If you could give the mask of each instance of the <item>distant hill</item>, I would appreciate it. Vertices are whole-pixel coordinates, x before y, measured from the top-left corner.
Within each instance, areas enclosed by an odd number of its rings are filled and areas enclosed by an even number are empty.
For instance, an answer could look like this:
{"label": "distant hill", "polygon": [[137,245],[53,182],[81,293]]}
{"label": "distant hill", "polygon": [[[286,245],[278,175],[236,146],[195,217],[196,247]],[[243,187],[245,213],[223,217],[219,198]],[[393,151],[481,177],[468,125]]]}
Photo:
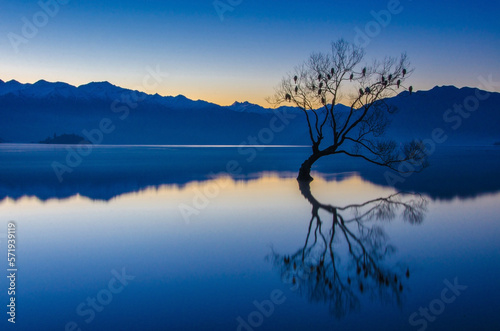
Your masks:
{"label": "distant hill", "polygon": [[[457,145],[491,145],[500,138],[500,93],[490,93],[472,88],[458,88],[451,86],[435,87],[428,91],[419,91],[410,96],[408,92],[404,92],[386,102],[397,107],[399,111],[392,121],[388,134],[408,138],[431,139],[434,129],[442,129],[448,137],[446,144]],[[476,93],[487,96],[485,100],[480,100],[476,97]]]}
{"label": "distant hill", "polygon": [[[71,132],[90,141],[95,137],[99,143],[108,144],[271,144],[283,144],[306,145],[310,144],[304,115],[298,108],[282,107],[276,111],[291,114],[284,118],[271,109],[245,102],[225,107],[199,100],[195,101],[182,96],[169,96],[151,95],[118,87],[107,82],[95,82],[77,87],[61,82],[52,83],[42,80],[32,84],[22,84],[13,80],[6,82],[0,81],[0,131],[5,141],[23,143],[42,140],[56,132]],[[487,99],[479,102],[476,111],[463,111],[466,117],[452,111],[455,104],[462,105],[475,95],[477,89],[443,86],[427,91],[419,91],[410,96],[407,91],[384,101],[400,108],[387,134],[398,139],[430,138],[435,128],[441,128],[448,138],[444,144],[491,145],[499,139],[498,130],[500,123],[500,93],[489,93]],[[104,134],[100,128],[103,123],[109,126]],[[101,130],[102,136],[96,132]]]}
{"label": "distant hill", "polygon": [[[16,81],[0,82],[0,128],[3,132],[3,139],[13,142],[26,143],[43,140],[54,132],[73,132],[88,139],[84,132],[92,133],[98,130],[103,120],[110,120],[112,132],[103,135],[102,143],[107,144],[239,144],[243,142],[250,143],[249,136],[256,136],[263,128],[269,128],[270,120],[274,115],[272,110],[255,106],[263,112],[238,112],[225,107],[203,101],[193,101],[183,96],[165,97],[123,89],[106,82],[88,84],[76,87],[63,83],[50,83],[42,80],[34,84],[22,84]],[[294,138],[296,132],[305,131],[302,120],[297,119],[271,139],[263,138],[270,144],[300,143],[300,139]],[[298,110],[288,109],[302,117]]]}
{"label": "distant hill", "polygon": [[48,137],[44,140],[39,142],[39,143],[44,144],[89,144],[91,143],[84,138],[75,134],[63,134],[58,136],[55,133],[53,137]]}

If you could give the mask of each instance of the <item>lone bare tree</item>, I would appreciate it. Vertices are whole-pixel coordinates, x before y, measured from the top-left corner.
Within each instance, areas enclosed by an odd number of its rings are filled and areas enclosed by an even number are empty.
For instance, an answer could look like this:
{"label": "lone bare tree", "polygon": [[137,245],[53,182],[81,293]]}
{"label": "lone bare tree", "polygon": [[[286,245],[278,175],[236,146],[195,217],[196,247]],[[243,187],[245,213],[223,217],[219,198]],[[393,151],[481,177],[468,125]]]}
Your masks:
{"label": "lone bare tree", "polygon": [[[312,145],[312,155],[301,165],[297,180],[309,181],[313,179],[310,174],[312,165],[323,156],[341,154],[364,159],[369,162],[401,172],[405,172],[399,166],[405,162],[411,163],[410,171],[419,171],[426,166],[426,156],[424,145],[419,141],[412,141],[400,144],[393,140],[385,138],[384,134],[390,121],[390,116],[397,110],[385,102],[386,98],[394,96],[403,89],[412,93],[413,87],[405,87],[405,81],[413,71],[405,53],[398,58],[387,57],[382,61],[375,60],[369,65],[364,63],[365,51],[361,48],[342,39],[332,43],[332,50],[331,54],[313,53],[307,61],[285,77],[277,88],[274,97],[267,99],[271,104],[278,106],[288,102],[302,110],[307,121],[309,135]],[[341,107],[341,103],[348,107]]]}

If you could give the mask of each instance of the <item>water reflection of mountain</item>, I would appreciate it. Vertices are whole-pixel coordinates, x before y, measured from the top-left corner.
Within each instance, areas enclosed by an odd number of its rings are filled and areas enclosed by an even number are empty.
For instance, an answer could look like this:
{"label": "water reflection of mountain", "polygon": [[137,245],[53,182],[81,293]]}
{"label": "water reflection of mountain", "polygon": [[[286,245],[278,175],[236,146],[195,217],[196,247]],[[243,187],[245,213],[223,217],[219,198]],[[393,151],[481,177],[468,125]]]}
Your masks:
{"label": "water reflection of mountain", "polygon": [[[62,176],[64,181],[59,182],[51,165],[55,162],[65,163],[68,152],[64,146],[57,147],[21,146],[10,145],[0,149],[1,162],[0,167],[0,199],[10,198],[17,199],[24,196],[35,196],[42,200],[71,197],[77,194],[98,200],[109,200],[120,195],[162,185],[173,185],[182,186],[193,181],[203,181],[228,172],[228,169],[238,169],[232,177],[239,180],[251,180],[266,172],[273,172],[285,177],[295,177],[300,164],[309,152],[309,148],[269,148],[258,150],[251,147],[240,149],[234,147],[220,148],[128,147],[95,147],[91,154],[83,158],[81,164]],[[451,148],[440,150],[432,155],[430,159],[431,166],[422,172],[394,180],[397,190],[411,191],[426,194],[435,199],[467,198],[486,193],[492,193],[500,190],[500,149],[494,147],[474,148]],[[358,173],[366,180],[378,185],[389,186],[385,169],[375,167],[358,160],[354,160],[344,157],[331,157],[319,162],[316,171],[316,176],[322,176],[329,180],[337,180],[350,174]]]}

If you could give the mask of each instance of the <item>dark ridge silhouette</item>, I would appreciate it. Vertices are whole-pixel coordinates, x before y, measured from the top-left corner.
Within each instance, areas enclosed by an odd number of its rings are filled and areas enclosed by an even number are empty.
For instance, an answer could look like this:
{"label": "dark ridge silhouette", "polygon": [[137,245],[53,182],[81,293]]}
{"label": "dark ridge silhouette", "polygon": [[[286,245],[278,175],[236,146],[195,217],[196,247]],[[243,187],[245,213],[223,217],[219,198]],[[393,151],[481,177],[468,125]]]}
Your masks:
{"label": "dark ridge silhouette", "polygon": [[[158,145],[173,144],[239,144],[258,134],[262,129],[269,128],[271,119],[275,116],[273,110],[248,103],[238,103],[225,107],[202,101],[192,101],[183,96],[165,97],[124,89],[105,82],[88,84],[76,87],[63,83],[38,82],[34,84],[23,84],[13,81],[0,84],[0,132],[4,142],[23,143],[36,142],[54,132],[69,132],[82,136],[84,130],[90,131],[98,128],[101,121],[105,118],[111,119],[116,130],[104,136],[103,143],[108,144]],[[447,119],[453,122],[445,122],[442,115],[455,104],[462,104],[466,98],[475,94],[478,89],[443,86],[427,91],[415,91],[410,98],[407,91],[383,101],[399,109],[387,130],[387,136],[403,141],[419,138],[430,139],[435,128],[442,128],[448,137],[443,145],[489,145],[498,140],[498,128],[500,124],[500,113],[496,110],[500,101],[500,93],[479,92],[489,97],[479,103],[479,108],[463,121],[458,129],[452,129],[458,119],[452,117]],[[288,106],[279,107],[278,111],[296,115],[280,132],[276,132],[270,144],[309,145],[310,141],[305,115],[298,109]],[[349,107],[337,104],[338,112],[348,112]],[[324,141],[333,141],[332,135],[325,131]]]}

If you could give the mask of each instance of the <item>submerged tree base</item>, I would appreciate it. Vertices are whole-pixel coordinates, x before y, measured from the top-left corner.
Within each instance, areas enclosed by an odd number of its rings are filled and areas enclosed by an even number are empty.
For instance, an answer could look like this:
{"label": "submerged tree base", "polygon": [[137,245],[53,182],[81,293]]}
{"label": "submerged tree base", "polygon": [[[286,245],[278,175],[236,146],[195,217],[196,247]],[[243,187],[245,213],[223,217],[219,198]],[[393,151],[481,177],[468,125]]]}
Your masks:
{"label": "submerged tree base", "polygon": [[313,181],[314,179],[310,174],[309,172],[305,173],[306,172],[299,171],[299,173],[297,177],[297,180],[300,182],[307,183]]}
{"label": "submerged tree base", "polygon": [[297,179],[300,182],[309,182],[313,181],[313,177],[310,174],[312,165],[319,159],[322,155],[318,153],[314,153],[306,160],[302,163],[300,168],[299,171]]}
{"label": "submerged tree base", "polygon": [[310,174],[312,164],[315,160],[314,161],[310,160],[314,157],[311,156],[308,160],[304,161],[301,166],[298,174],[297,179],[299,182],[303,182],[307,183],[313,181],[313,177]]}

